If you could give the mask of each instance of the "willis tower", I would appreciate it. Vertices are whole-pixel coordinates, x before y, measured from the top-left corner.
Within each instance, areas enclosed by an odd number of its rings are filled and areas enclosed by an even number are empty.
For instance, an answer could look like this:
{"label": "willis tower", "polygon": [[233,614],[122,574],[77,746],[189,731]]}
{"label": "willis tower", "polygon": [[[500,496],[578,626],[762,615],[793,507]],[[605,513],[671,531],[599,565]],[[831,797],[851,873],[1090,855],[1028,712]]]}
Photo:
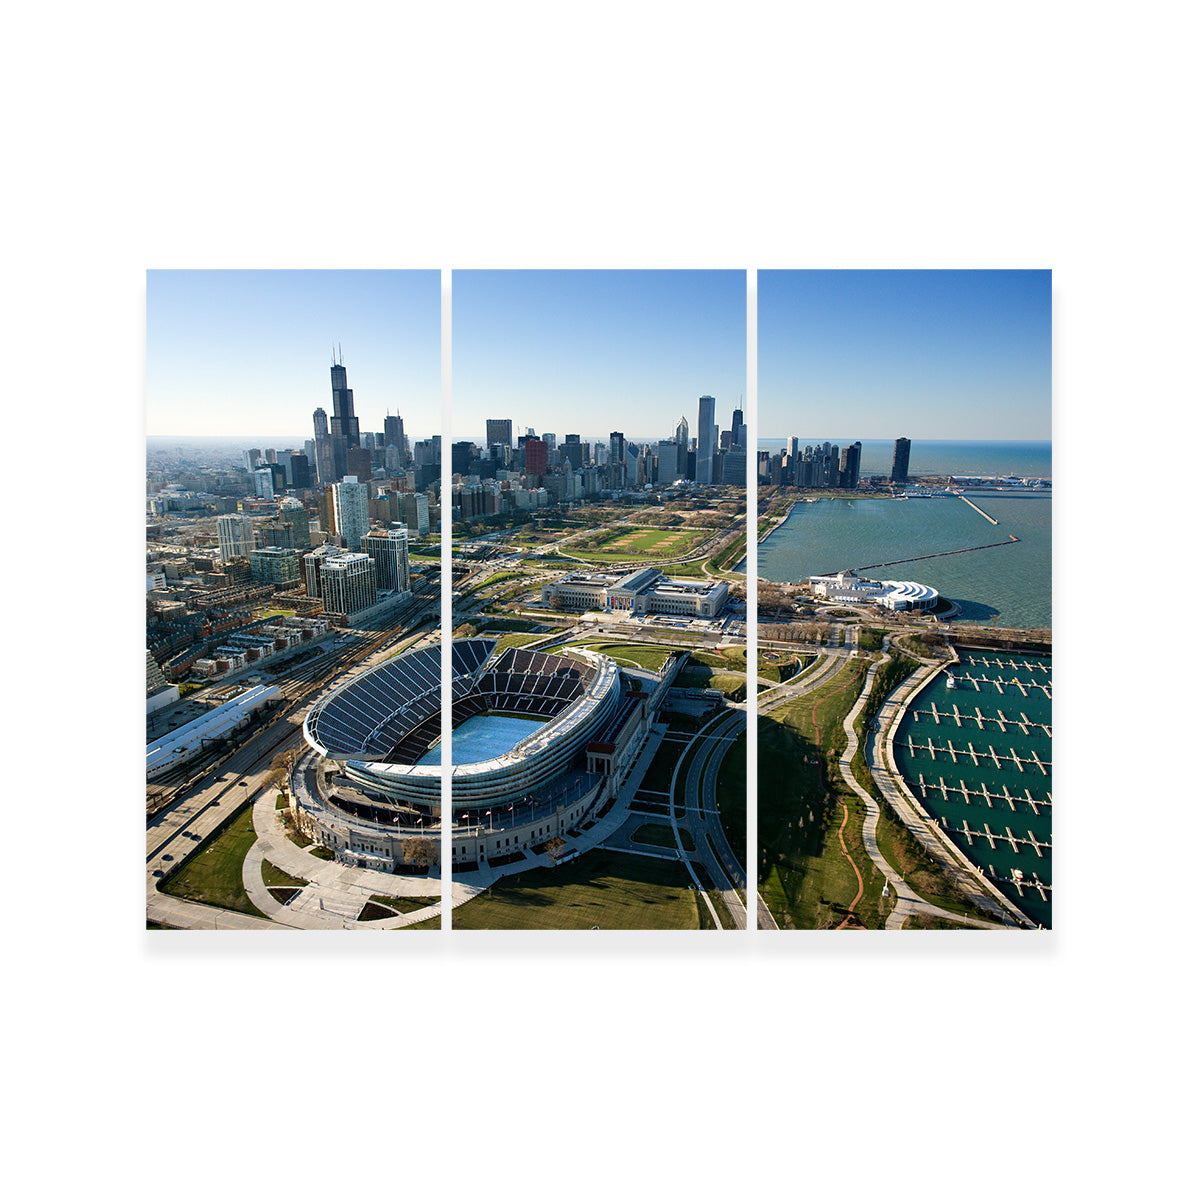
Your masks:
{"label": "willis tower", "polygon": [[340,346],[339,352],[331,368],[332,395],[333,409],[330,419],[329,435],[332,443],[334,474],[334,479],[340,479],[348,473],[348,449],[360,447],[359,420],[354,414],[353,391],[347,387],[346,369],[340,360]]}

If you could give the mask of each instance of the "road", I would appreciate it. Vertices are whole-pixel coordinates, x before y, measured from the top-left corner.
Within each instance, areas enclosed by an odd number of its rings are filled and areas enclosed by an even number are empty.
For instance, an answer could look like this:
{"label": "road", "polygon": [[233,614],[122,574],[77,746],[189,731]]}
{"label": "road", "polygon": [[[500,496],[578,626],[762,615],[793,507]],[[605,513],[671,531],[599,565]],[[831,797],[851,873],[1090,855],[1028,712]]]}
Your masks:
{"label": "road", "polygon": [[[220,824],[240,808],[265,785],[270,773],[272,760],[279,754],[299,750],[303,744],[301,729],[305,715],[321,690],[340,681],[348,671],[372,666],[393,654],[396,642],[411,637],[429,618],[403,631],[390,630],[366,635],[359,643],[301,666],[295,677],[280,683],[286,699],[269,724],[220,762],[201,771],[191,782],[180,787],[172,800],[147,819],[146,850],[148,915],[157,899],[164,899],[158,891],[158,880],[212,834]],[[415,641],[414,646],[438,640],[441,629],[435,626]]]}

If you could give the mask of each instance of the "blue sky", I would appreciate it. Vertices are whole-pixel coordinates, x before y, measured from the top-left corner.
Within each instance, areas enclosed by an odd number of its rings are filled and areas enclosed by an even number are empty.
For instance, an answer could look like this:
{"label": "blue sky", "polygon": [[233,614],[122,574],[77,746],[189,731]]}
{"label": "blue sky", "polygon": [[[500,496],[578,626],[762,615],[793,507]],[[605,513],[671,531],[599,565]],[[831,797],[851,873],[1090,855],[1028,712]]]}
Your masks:
{"label": "blue sky", "polygon": [[1033,440],[1051,438],[1051,273],[1047,271],[757,271],[759,437],[884,438]]}
{"label": "blue sky", "polygon": [[382,431],[385,412],[399,412],[411,437],[440,432],[440,276],[438,271],[148,271],[147,272],[146,325],[147,330],[146,429],[148,435],[221,435],[286,439],[286,444],[299,445],[312,434],[312,411],[319,406],[331,412],[331,343],[339,342],[362,431]]}
{"label": "blue sky", "polygon": [[707,393],[716,397],[716,419],[722,429],[728,428],[740,394],[745,402],[745,273],[741,271],[454,271],[453,276],[453,426],[455,439],[484,441],[486,419],[512,419],[515,435],[530,426],[540,433],[579,433],[586,439],[603,438],[616,429],[637,440],[670,437],[680,415],[685,415],[694,436],[698,396]]}

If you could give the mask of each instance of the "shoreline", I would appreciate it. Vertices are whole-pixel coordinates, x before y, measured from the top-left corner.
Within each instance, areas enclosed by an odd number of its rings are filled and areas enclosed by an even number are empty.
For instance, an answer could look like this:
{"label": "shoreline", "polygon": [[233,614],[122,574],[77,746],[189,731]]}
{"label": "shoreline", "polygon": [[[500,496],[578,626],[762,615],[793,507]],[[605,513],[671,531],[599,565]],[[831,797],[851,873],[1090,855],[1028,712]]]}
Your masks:
{"label": "shoreline", "polygon": [[[1021,544],[1024,538],[1008,532],[1006,540],[893,559],[847,569],[867,573],[865,577],[873,577],[870,572],[904,563],[961,556],[970,552]],[[790,500],[782,517],[775,521],[757,540],[760,548],[782,528],[798,504],[830,500],[883,500],[900,498],[880,494],[844,493],[801,494]],[[1026,614],[1027,625],[1012,624],[1014,614],[999,615],[1004,622],[1003,628],[1026,630],[1052,629],[1053,606],[1051,597],[1050,610],[1042,621],[1037,613],[1031,617]],[[986,619],[972,619],[958,614],[951,624],[963,630],[976,629],[982,631],[1001,627]],[[945,498],[961,500],[993,527],[1002,526],[1000,522],[956,489],[953,493],[947,493]],[[1051,489],[1015,487],[992,490],[990,494],[1001,499],[1004,493],[1027,496],[1040,495],[1051,498]],[[809,572],[800,578],[772,579],[763,574],[760,558],[759,579],[765,582],[778,584],[801,583],[815,572]],[[973,603],[987,606],[987,599],[974,601],[957,596],[957,600],[969,610]],[[966,586],[968,591],[982,594],[989,589],[977,586],[958,585],[960,590]],[[997,533],[1005,532],[1002,527],[995,529]]]}

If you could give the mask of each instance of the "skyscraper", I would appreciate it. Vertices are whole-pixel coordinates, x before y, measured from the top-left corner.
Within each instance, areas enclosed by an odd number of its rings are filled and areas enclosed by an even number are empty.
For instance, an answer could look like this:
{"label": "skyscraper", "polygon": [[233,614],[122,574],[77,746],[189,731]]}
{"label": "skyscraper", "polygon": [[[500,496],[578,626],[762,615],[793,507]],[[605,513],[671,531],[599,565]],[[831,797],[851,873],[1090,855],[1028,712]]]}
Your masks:
{"label": "skyscraper", "polygon": [[548,446],[542,439],[530,438],[525,441],[525,472],[527,476],[535,476],[540,477],[546,475],[548,468]]}
{"label": "skyscraper", "polygon": [[892,482],[907,482],[909,469],[910,439],[903,437],[896,439],[894,445],[894,455],[890,478]]}
{"label": "skyscraper", "polygon": [[861,440],[842,449],[841,460],[839,467],[840,486],[844,488],[856,488],[859,479],[861,455]]}
{"label": "skyscraper", "polygon": [[333,403],[333,415],[330,421],[330,435],[336,437],[345,437],[347,446],[360,446],[359,422],[354,412],[353,391],[347,387],[347,377],[345,367],[340,363],[336,363],[331,366],[331,376]]}
{"label": "skyscraper", "polygon": [[279,505],[279,517],[281,523],[292,528],[292,546],[297,550],[308,550],[311,545],[308,514],[303,504],[292,498],[284,498]]}
{"label": "skyscraper", "polygon": [[384,427],[384,446],[394,446],[399,452],[403,461],[405,447],[403,419],[397,415],[387,414],[385,418]]}
{"label": "skyscraper", "polygon": [[378,589],[403,592],[411,590],[406,530],[392,528],[388,530],[373,530],[363,538],[362,549],[374,562],[376,570],[376,581]]}
{"label": "skyscraper", "polygon": [[369,486],[365,483],[360,483],[356,476],[346,476],[332,488],[335,527],[338,535],[345,538],[347,547],[352,550],[360,550],[361,541],[370,529],[369,510]]}
{"label": "skyscraper", "polygon": [[512,419],[487,419],[486,424],[486,442],[488,447],[500,443],[511,449],[512,445]]}
{"label": "skyscraper", "polygon": [[702,395],[698,400],[696,470],[695,482],[702,484],[712,483],[712,465],[714,441],[715,398],[709,395]]}
{"label": "skyscraper", "polygon": [[731,437],[730,441],[732,446],[745,446],[745,428],[743,412],[742,408],[738,408],[733,411],[731,430]]}

